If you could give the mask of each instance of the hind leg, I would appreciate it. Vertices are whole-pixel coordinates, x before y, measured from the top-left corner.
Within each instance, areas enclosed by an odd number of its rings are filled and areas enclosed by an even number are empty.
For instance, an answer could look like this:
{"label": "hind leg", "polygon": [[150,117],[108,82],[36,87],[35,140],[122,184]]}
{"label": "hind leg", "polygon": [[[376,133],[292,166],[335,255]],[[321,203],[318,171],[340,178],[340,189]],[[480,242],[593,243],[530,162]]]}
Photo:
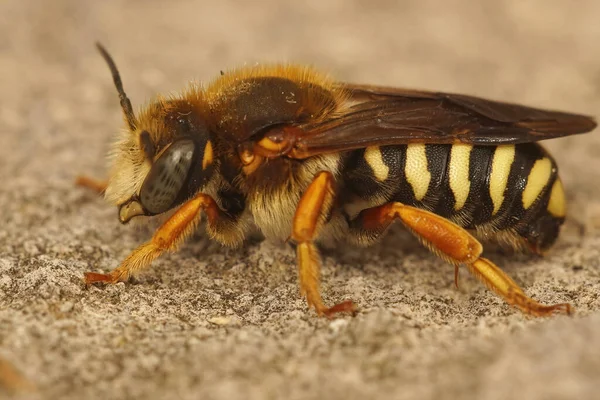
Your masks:
{"label": "hind leg", "polygon": [[355,233],[374,236],[383,233],[391,223],[398,219],[432,251],[448,262],[456,266],[465,265],[470,272],[490,289],[503,298],[507,303],[516,307],[527,314],[537,316],[546,316],[556,313],[572,314],[573,309],[569,304],[543,305],[525,295],[523,291],[513,280],[491,261],[481,257],[483,248],[480,242],[464,229],[444,218],[430,212],[396,202],[387,204],[362,211],[350,224]]}

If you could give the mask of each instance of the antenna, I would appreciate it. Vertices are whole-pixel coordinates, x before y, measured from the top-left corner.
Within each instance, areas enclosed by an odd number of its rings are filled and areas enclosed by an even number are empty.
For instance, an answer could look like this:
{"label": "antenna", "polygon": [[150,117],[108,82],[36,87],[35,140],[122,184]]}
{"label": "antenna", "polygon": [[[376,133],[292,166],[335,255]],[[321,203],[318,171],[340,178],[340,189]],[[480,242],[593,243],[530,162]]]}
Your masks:
{"label": "antenna", "polygon": [[132,107],[131,103],[124,91],[120,75],[116,66],[112,58],[107,51],[98,41],[95,45],[108,65],[112,75],[114,83],[119,95],[120,100],[120,104],[129,127],[131,131],[135,131],[136,127],[136,119]]}

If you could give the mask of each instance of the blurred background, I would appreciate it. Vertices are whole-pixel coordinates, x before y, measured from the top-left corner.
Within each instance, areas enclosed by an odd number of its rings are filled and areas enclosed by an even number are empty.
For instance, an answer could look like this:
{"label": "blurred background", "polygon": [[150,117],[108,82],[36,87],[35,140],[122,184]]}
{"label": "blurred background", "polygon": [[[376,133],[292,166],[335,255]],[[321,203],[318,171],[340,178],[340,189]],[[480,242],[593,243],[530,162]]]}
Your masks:
{"label": "blurred background", "polygon": [[[252,2],[224,1],[89,1],[59,0],[48,2],[29,0],[5,0],[0,5],[0,84],[4,94],[0,100],[0,120],[5,130],[4,139],[28,153],[55,158],[93,170],[100,167],[109,137],[121,122],[107,69],[92,44],[99,40],[111,51],[121,71],[126,88],[135,105],[139,105],[155,94],[180,90],[191,80],[208,81],[223,70],[248,63],[286,61],[312,64],[342,80],[473,94],[497,99],[591,114],[597,113],[600,100],[599,7],[596,0],[567,1],[521,0],[487,1],[380,1],[312,0],[302,2],[266,1]],[[13,165],[9,173],[29,173],[27,162],[12,152],[2,168]],[[56,140],[45,149],[39,137],[50,133]],[[48,168],[63,168],[53,163],[37,173],[45,174]],[[79,159],[83,147],[89,157]],[[60,122],[60,127],[50,124],[49,120]],[[27,131],[27,135],[13,134]]]}
{"label": "blurred background", "polygon": [[[599,72],[597,2],[593,0],[563,1],[383,1],[364,2],[343,0],[294,2],[178,1],[109,1],[101,2],[60,0],[51,2],[24,1],[2,1],[0,83],[6,94],[2,100],[2,120],[17,126],[26,124],[26,113],[44,112],[53,113],[70,122],[87,124],[88,140],[98,135],[87,113],[99,115],[98,103],[117,108],[106,68],[93,47],[95,40],[104,43],[115,57],[132,100],[138,104],[158,92],[179,90],[191,79],[207,81],[221,70],[254,62],[289,61],[313,64],[343,80],[477,94],[494,98],[591,113],[597,109]],[[74,110],[70,102],[77,102]]]}
{"label": "blurred background", "polygon": [[[525,257],[494,256],[529,292],[545,301],[572,301],[582,314],[574,320],[531,321],[521,316],[473,281],[466,280],[461,292],[453,289],[451,271],[405,236],[366,252],[349,250],[339,262],[328,256],[324,268],[325,298],[354,298],[366,311],[354,319],[316,320],[298,296],[293,256],[266,243],[246,251],[229,253],[200,241],[156,263],[141,284],[85,291],[80,283],[83,270],[108,270],[152,233],[119,226],[113,209],[71,185],[81,172],[101,179],[106,176],[105,153],[122,123],[118,100],[108,70],[93,45],[98,40],[108,48],[119,67],[127,93],[136,107],[158,94],[181,90],[190,80],[209,81],[222,70],[258,62],[288,61],[311,64],[345,81],[464,93],[509,102],[600,116],[600,1],[592,0],[393,1],[389,0],[228,1],[4,0],[0,2],[0,346],[0,396],[22,386],[6,376],[8,364],[38,391],[26,392],[22,398],[282,398],[508,398],[545,399],[590,398],[599,380],[600,278],[600,132],[547,143],[558,162],[570,202],[570,219],[553,255],[541,262]],[[228,328],[218,321],[238,321]]]}

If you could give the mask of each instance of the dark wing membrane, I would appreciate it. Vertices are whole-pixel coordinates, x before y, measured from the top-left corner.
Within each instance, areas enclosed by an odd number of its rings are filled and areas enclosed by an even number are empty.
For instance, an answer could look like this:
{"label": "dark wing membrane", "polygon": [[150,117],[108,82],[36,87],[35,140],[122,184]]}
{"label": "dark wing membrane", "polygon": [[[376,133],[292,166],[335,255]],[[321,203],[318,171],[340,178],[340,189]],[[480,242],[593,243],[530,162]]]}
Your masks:
{"label": "dark wing membrane", "polygon": [[305,133],[297,138],[291,155],[296,158],[303,158],[318,154],[356,149],[369,146],[412,143],[465,143],[477,145],[493,145],[531,142],[592,131],[597,125],[591,117],[561,112],[542,110],[518,105],[487,100],[471,96],[356,85],[345,86],[352,94],[350,101],[355,103],[342,115],[317,124],[309,124],[301,127]]}

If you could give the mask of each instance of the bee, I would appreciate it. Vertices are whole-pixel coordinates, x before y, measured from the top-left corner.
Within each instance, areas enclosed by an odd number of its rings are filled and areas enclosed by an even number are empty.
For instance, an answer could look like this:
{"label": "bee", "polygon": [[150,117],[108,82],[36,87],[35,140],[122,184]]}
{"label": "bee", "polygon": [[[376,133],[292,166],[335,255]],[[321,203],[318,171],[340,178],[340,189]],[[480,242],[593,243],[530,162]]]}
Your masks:
{"label": "bee", "polygon": [[495,241],[541,255],[555,242],[566,215],[565,195],[555,161],[537,141],[592,131],[597,125],[591,117],[488,100],[465,95],[361,85],[338,82],[310,67],[293,65],[250,66],[223,73],[205,87],[193,83],[178,96],[156,98],[136,114],[124,90],[117,67],[105,48],[96,44],[110,69],[127,127],[111,151],[112,167],[106,186],[84,179],[79,182],[105,192],[105,198],[118,207],[118,219],[125,224],[133,218],[172,213],[148,241],[133,251],[118,267],[107,274],[93,272],[85,273],[85,284],[108,284],[128,280],[165,252],[176,250],[195,229],[205,214],[207,235],[226,246],[240,246],[249,233],[256,229],[267,239],[291,242],[296,251],[300,292],[320,316],[357,310],[350,299],[328,308],[320,295],[320,267],[319,242],[331,241],[366,247],[382,238],[392,223],[399,221],[438,257],[455,266],[455,284],[462,265],[486,286],[526,314],[541,316],[574,311],[570,304],[544,305],[532,299],[492,261],[482,256],[483,248],[480,239]]}

